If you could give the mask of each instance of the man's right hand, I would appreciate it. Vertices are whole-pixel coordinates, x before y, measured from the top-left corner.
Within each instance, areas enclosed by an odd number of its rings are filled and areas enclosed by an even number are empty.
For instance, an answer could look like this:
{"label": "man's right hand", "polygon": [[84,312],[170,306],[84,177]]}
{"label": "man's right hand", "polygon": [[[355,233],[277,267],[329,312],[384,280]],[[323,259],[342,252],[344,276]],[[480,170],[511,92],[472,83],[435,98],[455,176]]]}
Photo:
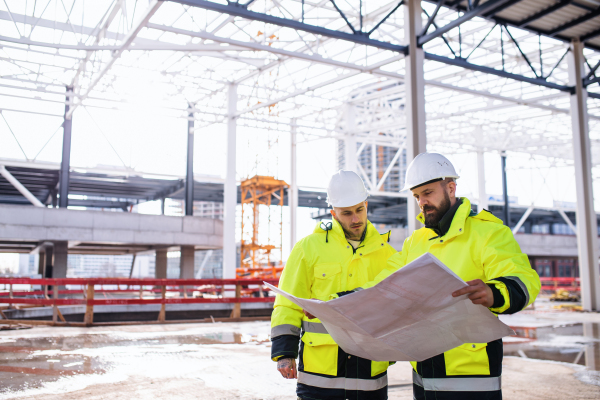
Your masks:
{"label": "man's right hand", "polygon": [[291,358],[284,358],[277,361],[277,368],[283,377],[287,379],[297,379],[297,372],[296,363],[295,359]]}

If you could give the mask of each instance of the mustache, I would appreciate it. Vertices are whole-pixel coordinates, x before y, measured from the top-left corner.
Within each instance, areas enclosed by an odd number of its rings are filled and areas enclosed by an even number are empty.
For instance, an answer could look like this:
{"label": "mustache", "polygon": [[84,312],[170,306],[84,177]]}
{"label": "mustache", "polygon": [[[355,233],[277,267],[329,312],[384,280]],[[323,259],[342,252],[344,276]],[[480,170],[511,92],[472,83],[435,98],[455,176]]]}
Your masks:
{"label": "mustache", "polygon": [[426,205],[422,207],[422,211],[428,211],[432,210],[435,211],[438,209],[435,207]]}

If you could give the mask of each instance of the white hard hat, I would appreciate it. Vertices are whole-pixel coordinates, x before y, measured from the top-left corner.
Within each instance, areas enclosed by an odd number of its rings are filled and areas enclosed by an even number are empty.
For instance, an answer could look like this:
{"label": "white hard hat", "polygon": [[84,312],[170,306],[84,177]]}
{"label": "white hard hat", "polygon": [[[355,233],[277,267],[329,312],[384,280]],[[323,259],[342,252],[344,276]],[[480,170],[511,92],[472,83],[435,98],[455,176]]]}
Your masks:
{"label": "white hard hat", "polygon": [[438,153],[431,153],[425,152],[416,156],[409,165],[406,172],[405,185],[402,190],[410,190],[428,183],[435,181],[442,180],[446,178],[459,178],[451,162],[444,156]]}
{"label": "white hard hat", "polygon": [[368,192],[366,189],[363,181],[358,174],[352,171],[342,170],[332,176],[327,189],[327,201],[330,206],[337,207],[349,207],[360,203],[366,200],[368,196]]}

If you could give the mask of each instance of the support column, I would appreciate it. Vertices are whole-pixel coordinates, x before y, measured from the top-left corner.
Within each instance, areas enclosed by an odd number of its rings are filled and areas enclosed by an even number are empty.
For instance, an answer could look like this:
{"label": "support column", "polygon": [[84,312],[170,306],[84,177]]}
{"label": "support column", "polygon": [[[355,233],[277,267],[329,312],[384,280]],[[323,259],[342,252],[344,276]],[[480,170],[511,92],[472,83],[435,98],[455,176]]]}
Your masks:
{"label": "support column", "polygon": [[506,162],[506,153],[502,151],[501,156],[501,169],[502,175],[503,197],[504,206],[503,211],[503,220],[505,225],[510,227],[511,225],[510,217],[509,202],[507,183]]}
{"label": "support column", "polygon": [[589,132],[587,102],[587,92],[583,86],[584,65],[583,52],[583,43],[576,41],[572,41],[571,50],[568,54],[569,82],[575,89],[574,93],[570,96],[570,106],[572,126],[577,205],[576,222],[578,245],[578,253],[581,284],[582,306],[585,311],[600,311],[600,277],[598,259],[598,232],[596,215],[594,208],[591,151]]}
{"label": "support column", "polygon": [[193,173],[194,155],[194,115],[192,106],[190,103],[188,107],[189,112],[187,142],[187,165],[185,187],[185,216],[193,216],[194,187],[194,177]]}
{"label": "support column", "polygon": [[46,252],[44,273],[43,277],[46,278],[52,278],[53,276],[54,254],[54,248],[53,246],[49,246],[47,247],[46,248]]}
{"label": "support column", "polygon": [[73,86],[67,86],[65,113],[63,125],[63,137],[62,158],[59,177],[60,181],[59,188],[59,208],[67,208],[68,204],[68,199],[69,179],[71,144],[72,122],[72,115],[69,117],[70,103],[73,99]]}
{"label": "support column", "polygon": [[373,143],[372,145],[371,143],[371,179],[373,191],[375,191],[377,187],[378,181],[377,160],[377,145]]}
{"label": "support column", "polygon": [[67,274],[68,258],[68,241],[54,241],[54,262],[52,274],[52,278],[66,278]]}
{"label": "support column", "polygon": [[236,175],[236,122],[237,100],[237,85],[230,83],[228,94],[228,123],[227,146],[227,166],[226,177],[224,187],[224,204],[223,237],[223,279],[235,279],[237,264],[235,235],[236,219],[237,194]]}
{"label": "support column", "polygon": [[165,206],[166,198],[163,198],[159,201],[161,201],[161,215],[165,215]]}
{"label": "support column", "polygon": [[[405,15],[405,36],[409,49],[409,53],[406,57],[405,95],[406,99],[405,107],[406,119],[406,151],[407,163],[411,162],[417,155],[426,151],[426,129],[424,92],[425,90],[423,65],[424,61],[424,50],[418,46],[418,40],[417,36],[422,30],[421,0],[406,0]],[[422,224],[415,219],[420,210],[412,195],[408,193],[407,225],[409,235]]]}
{"label": "support column", "polygon": [[345,150],[344,157],[345,164],[344,167],[345,170],[353,171],[358,173],[357,160],[356,151],[357,153],[357,144],[355,132],[355,110],[352,104],[346,104],[346,111],[345,115],[346,119],[346,134],[344,150]]}
{"label": "support column", "polygon": [[181,246],[180,251],[181,251],[180,260],[180,279],[194,279],[194,272],[195,250],[195,246],[191,245],[192,246]]}
{"label": "support column", "polygon": [[488,201],[486,189],[485,175],[484,150],[478,150],[477,153],[478,178],[478,194],[479,198],[478,203],[478,212],[480,212],[487,208],[488,208]]}
{"label": "support column", "polygon": [[42,278],[44,277],[44,273],[46,262],[46,251],[41,249],[38,253],[39,258],[38,259],[38,272],[37,272]]}
{"label": "support column", "polygon": [[167,279],[167,249],[156,249],[155,256],[155,278],[160,279]]}
{"label": "support column", "polygon": [[296,242],[297,220],[298,195],[297,176],[297,132],[296,119],[293,119],[291,129],[291,156],[290,160],[291,164],[291,176],[289,196],[289,201],[288,203],[290,211],[290,251],[292,250]]}

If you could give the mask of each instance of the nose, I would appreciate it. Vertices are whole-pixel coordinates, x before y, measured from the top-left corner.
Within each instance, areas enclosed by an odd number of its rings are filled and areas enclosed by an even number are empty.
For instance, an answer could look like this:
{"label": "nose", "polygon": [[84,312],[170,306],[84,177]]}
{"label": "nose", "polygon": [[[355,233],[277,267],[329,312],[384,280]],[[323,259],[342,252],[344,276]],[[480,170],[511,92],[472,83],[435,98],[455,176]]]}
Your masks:
{"label": "nose", "polygon": [[424,208],[422,207],[427,204],[427,201],[421,197],[421,198],[418,199],[418,203],[420,208]]}
{"label": "nose", "polygon": [[360,219],[358,215],[357,214],[353,214],[352,219],[353,220],[351,220],[353,224],[355,224],[361,221],[360,220]]}

